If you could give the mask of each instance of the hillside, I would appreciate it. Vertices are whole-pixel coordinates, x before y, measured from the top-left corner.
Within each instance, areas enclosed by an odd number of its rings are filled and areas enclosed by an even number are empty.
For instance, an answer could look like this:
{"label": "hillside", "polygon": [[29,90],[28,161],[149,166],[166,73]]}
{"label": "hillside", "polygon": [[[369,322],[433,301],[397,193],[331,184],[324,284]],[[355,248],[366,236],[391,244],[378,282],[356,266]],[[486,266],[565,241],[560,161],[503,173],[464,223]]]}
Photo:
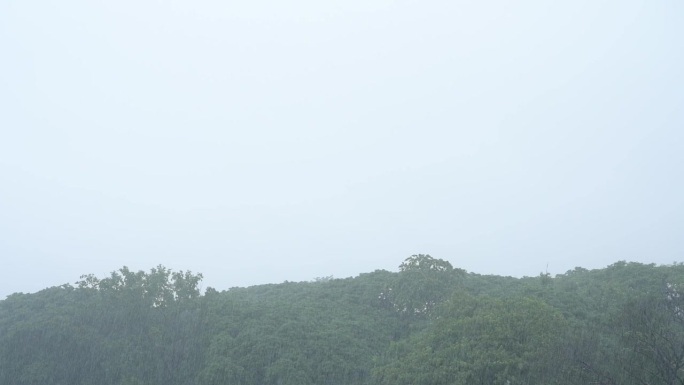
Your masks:
{"label": "hillside", "polygon": [[48,288],[33,294],[14,294],[0,302],[0,385],[42,384],[183,385],[328,385],[589,384],[684,384],[684,318],[680,290],[684,285],[684,264],[660,266],[618,262],[604,269],[588,270],[579,267],[562,275],[519,278],[478,275],[453,267],[448,262],[425,255],[407,257],[396,273],[380,270],[345,279],[320,278],[310,282],[289,282],[218,291],[210,288],[200,293],[201,274],[174,272],[159,265],[148,272],[134,272],[124,267],[107,277],[83,276],[77,284]]}

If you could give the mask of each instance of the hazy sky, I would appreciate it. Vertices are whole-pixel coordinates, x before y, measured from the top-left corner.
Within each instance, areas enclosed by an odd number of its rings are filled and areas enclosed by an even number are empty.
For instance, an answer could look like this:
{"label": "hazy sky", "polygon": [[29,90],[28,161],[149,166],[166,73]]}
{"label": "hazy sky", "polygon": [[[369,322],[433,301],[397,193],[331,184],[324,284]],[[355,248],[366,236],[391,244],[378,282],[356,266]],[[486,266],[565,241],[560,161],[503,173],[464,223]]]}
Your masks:
{"label": "hazy sky", "polygon": [[619,260],[662,263],[684,260],[684,4],[681,0],[560,1],[390,0],[92,0],[36,1],[7,0],[0,2],[0,297],[75,281],[85,273],[104,275],[123,266],[146,270],[158,264],[205,274],[204,285],[218,288],[306,280],[322,276],[348,277],[378,269],[394,270],[410,254],[427,253],[472,272],[517,276],[562,273],[577,266],[600,268]]}

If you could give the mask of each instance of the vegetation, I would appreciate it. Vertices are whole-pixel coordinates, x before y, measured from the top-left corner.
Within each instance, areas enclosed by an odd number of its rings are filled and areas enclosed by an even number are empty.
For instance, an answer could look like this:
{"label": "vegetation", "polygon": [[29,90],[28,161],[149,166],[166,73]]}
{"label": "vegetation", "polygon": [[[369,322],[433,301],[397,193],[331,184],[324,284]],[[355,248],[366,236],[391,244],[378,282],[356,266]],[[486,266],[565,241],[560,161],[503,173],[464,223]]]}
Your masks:
{"label": "vegetation", "polygon": [[75,284],[49,288],[34,294],[14,294],[0,302],[0,384],[15,385],[52,384],[177,385],[333,385],[614,384],[684,384],[684,264],[661,266],[619,262],[600,270],[575,269],[554,277],[547,274],[519,279],[468,273],[430,255],[413,255],[400,264],[399,272],[377,271],[346,279],[321,278],[310,282],[264,285],[219,292],[209,287],[203,295],[198,288],[203,276],[188,271],[174,272],[159,265],[148,272],[133,272],[125,267],[102,279],[88,274]]}

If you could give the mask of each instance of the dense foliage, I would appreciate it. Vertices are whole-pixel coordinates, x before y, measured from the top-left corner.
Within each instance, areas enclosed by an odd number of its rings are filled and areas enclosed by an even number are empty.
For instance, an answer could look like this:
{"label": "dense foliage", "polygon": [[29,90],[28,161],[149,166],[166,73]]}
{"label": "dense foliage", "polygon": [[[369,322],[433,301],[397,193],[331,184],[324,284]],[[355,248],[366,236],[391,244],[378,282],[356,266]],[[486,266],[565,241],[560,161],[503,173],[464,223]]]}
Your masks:
{"label": "dense foliage", "polygon": [[414,255],[402,262],[397,273],[377,271],[345,279],[322,278],[309,282],[264,285],[219,292],[209,287],[202,296],[199,289],[202,275],[189,272],[173,272],[159,265],[148,272],[133,272],[125,267],[102,279],[88,274],[75,284],[49,288],[34,294],[13,294],[0,302],[0,385],[100,384],[105,385],[205,385],[335,385],[610,384],[684,384],[684,264],[661,266],[619,262],[600,270],[575,269],[554,277],[547,274],[521,279],[470,274],[430,255]]}

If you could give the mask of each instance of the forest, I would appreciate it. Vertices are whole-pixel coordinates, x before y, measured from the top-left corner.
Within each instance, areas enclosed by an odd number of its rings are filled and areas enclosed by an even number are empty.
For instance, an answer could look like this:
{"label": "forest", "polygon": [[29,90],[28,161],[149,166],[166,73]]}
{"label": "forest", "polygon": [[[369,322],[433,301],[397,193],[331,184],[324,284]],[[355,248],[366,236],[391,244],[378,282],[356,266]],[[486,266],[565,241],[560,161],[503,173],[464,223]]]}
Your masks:
{"label": "forest", "polygon": [[453,266],[447,261],[420,254],[404,259],[397,272],[378,270],[342,280],[324,276],[307,282],[287,282],[218,291],[212,288],[201,289],[202,275],[187,271],[173,271],[160,265],[147,271],[133,271],[124,267],[103,278],[84,274],[79,281],[29,294],[14,293],[0,302],[0,385],[222,385],[391,385],[644,384],[684,385],[684,264],[660,265],[619,261],[603,269],[589,270],[579,267],[562,274],[518,278],[475,274]]}

